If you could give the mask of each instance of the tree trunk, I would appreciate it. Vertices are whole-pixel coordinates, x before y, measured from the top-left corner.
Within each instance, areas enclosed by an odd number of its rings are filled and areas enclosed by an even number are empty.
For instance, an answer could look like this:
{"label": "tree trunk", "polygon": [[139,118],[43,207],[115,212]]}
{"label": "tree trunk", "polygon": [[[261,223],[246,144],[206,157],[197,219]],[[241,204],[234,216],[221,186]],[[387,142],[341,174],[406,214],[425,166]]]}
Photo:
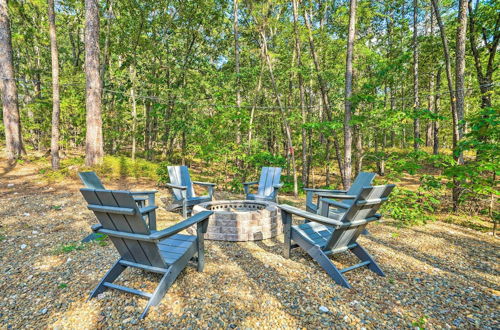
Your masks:
{"label": "tree trunk", "polygon": [[345,102],[344,125],[344,170],[343,185],[345,190],[350,189],[352,172],[352,128],[350,123],[352,116],[352,104],[351,100],[352,94],[353,66],[353,57],[355,34],[356,10],[356,0],[350,0],[350,10],[348,34],[346,62],[345,85]]}
{"label": "tree trunk", "polygon": [[[312,33],[312,25],[309,16],[305,10],[304,14],[304,18],[308,31],[310,50],[313,60],[318,82],[320,87],[321,101],[327,117],[328,121],[332,121],[332,116],[328,98],[328,95],[324,81],[321,75],[321,70],[318,57],[316,52],[315,47],[314,41]],[[343,183],[345,175],[344,165],[336,132],[332,132],[334,146],[340,174]]]}
{"label": "tree trunk", "polygon": [[0,0],[0,79],[1,83],[0,85],[2,97],[3,111],[3,119],[5,131],[6,146],[7,156],[10,161],[20,158],[25,152],[22,140],[21,126],[18,105],[18,100],[13,61],[11,37],[10,22],[8,14],[7,0]]}
{"label": "tree trunk", "polygon": [[458,119],[456,110],[455,93],[453,87],[453,83],[451,67],[451,60],[448,43],[446,36],[446,32],[440,14],[437,0],[431,0],[435,15],[440,31],[441,38],[443,46],[444,57],[445,61],[445,69],[450,100],[450,105],[452,114],[453,126],[453,149],[455,149],[457,144],[458,134]]}
{"label": "tree trunk", "polygon": [[442,66],[438,70],[436,77],[436,87],[435,89],[437,92],[434,99],[434,113],[436,117],[434,121],[433,122],[433,154],[435,155],[439,154],[439,121],[438,117],[439,113],[440,93],[439,93],[441,81]]}
{"label": "tree trunk", "polygon": [[302,180],[303,186],[306,186],[308,180],[307,177],[307,160],[307,140],[306,131],[305,127],[307,114],[305,102],[305,96],[304,83],[302,73],[301,47],[299,31],[298,30],[298,0],[293,0],[294,31],[295,43],[295,49],[297,60],[298,78],[300,97],[301,114],[302,124],[301,134],[302,142]]}
{"label": "tree trunk", "polygon": [[60,164],[59,153],[59,138],[60,134],[59,129],[60,107],[59,84],[59,70],[58,49],[57,44],[55,19],[54,4],[54,0],[48,0],[49,31],[50,35],[51,50],[52,70],[53,105],[52,118],[51,147],[52,169],[55,170],[59,169]]}
{"label": "tree trunk", "polygon": [[[239,43],[238,26],[238,0],[233,0],[234,5],[233,10],[234,22],[233,20],[234,42],[235,65],[236,83],[236,96],[237,116],[236,123],[237,123],[236,141],[236,145],[238,149],[241,144],[241,98],[240,65]],[[238,157],[238,152],[237,155],[236,162],[237,166],[241,166],[241,161]]]}
{"label": "tree trunk", "polygon": [[102,162],[104,152],[103,147],[102,122],[101,113],[101,101],[102,83],[100,75],[99,56],[100,51],[99,44],[99,9],[97,0],[85,0],[85,63],[86,85],[86,124],[87,128],[86,135],[86,151],[85,164],[88,166],[94,166]]}
{"label": "tree trunk", "polygon": [[[458,129],[457,142],[454,148],[454,155],[458,165],[463,165],[464,162],[462,153],[457,148],[463,136],[463,126],[462,122],[464,118],[465,106],[465,51],[467,20],[467,0],[460,0],[459,3],[458,24],[456,37],[455,68],[455,81],[456,103],[457,124]],[[459,200],[461,192],[461,183],[457,178],[453,178],[453,190],[452,194],[453,204],[453,209],[456,213],[458,209]]]}
{"label": "tree trunk", "polygon": [[137,127],[137,107],[135,87],[136,83],[136,73],[135,66],[132,64],[129,68],[130,77],[131,81],[131,87],[130,91],[132,104],[132,133],[131,131],[132,139],[132,147],[131,156],[133,162],[135,160],[137,144],[136,138],[137,132],[136,133]]}
{"label": "tree trunk", "polygon": [[413,69],[414,91],[414,103],[413,107],[414,113],[414,150],[418,150],[420,146],[420,122],[418,112],[420,106],[419,101],[419,89],[418,60],[419,60],[418,56],[418,0],[413,0]]}
{"label": "tree trunk", "polygon": [[298,187],[295,158],[291,130],[287,119],[286,112],[282,104],[279,92],[277,87],[276,82],[274,75],[273,68],[269,54],[267,44],[267,40],[265,32],[263,26],[261,29],[261,35],[263,50],[268,67],[270,75],[272,85],[278,106],[281,112],[283,124],[285,128],[288,150],[290,154],[292,163],[292,169],[294,185],[294,196],[297,197],[298,195]]}

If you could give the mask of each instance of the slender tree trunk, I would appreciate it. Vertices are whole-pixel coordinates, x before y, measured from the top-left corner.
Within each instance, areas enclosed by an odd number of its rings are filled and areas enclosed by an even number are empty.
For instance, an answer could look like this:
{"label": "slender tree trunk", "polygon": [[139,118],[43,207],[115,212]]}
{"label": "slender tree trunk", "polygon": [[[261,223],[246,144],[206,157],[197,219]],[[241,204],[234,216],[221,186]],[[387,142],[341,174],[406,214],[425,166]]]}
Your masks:
{"label": "slender tree trunk", "polygon": [[3,119],[5,131],[6,146],[7,156],[10,161],[20,158],[25,152],[22,140],[21,126],[18,105],[18,100],[13,61],[11,37],[10,22],[8,14],[7,0],[0,0],[0,84],[3,108]]}
{"label": "slender tree trunk", "polygon": [[445,63],[445,69],[450,100],[450,104],[452,115],[453,125],[452,129],[453,133],[453,149],[455,149],[457,145],[458,133],[458,118],[456,109],[455,94],[453,87],[453,82],[451,66],[451,60],[448,43],[446,36],[446,32],[442,21],[441,16],[439,11],[438,0],[431,0],[437,22],[439,27],[443,48]]}
{"label": "slender tree trunk", "polygon": [[352,128],[350,123],[352,116],[352,104],[351,100],[352,94],[353,66],[353,57],[355,34],[356,10],[356,0],[350,0],[350,10],[348,34],[346,62],[345,87],[345,102],[344,125],[344,174],[343,183],[344,189],[349,189],[351,184],[352,168]]}
{"label": "slender tree trunk", "polygon": [[287,119],[286,112],[282,104],[279,92],[277,87],[276,82],[274,75],[273,68],[269,54],[267,44],[267,40],[265,32],[262,26],[261,32],[261,36],[265,58],[267,63],[274,92],[278,106],[280,109],[283,123],[285,130],[288,148],[289,148],[288,152],[290,153],[292,164],[292,169],[294,184],[294,196],[296,197],[298,194],[298,186],[296,168],[295,158],[292,137],[290,126]]}
{"label": "slender tree trunk", "polygon": [[59,169],[60,164],[59,153],[59,138],[60,134],[59,129],[60,107],[59,84],[59,66],[56,28],[54,6],[54,0],[48,0],[49,31],[50,35],[52,67],[52,78],[53,100],[52,123],[51,146],[52,169],[55,170]]}
{"label": "slender tree trunk", "polygon": [[434,99],[434,113],[436,117],[434,121],[433,122],[433,154],[435,155],[439,154],[439,118],[438,120],[439,111],[440,95],[439,93],[441,81],[442,66],[438,70],[436,77],[436,86],[435,90],[437,91],[436,95]]}
{"label": "slender tree trunk", "polygon": [[298,29],[298,0],[293,0],[294,31],[295,43],[295,49],[297,60],[298,78],[300,97],[301,114],[302,124],[301,134],[302,142],[302,182],[305,187],[308,181],[307,176],[307,140],[306,131],[305,127],[307,114],[305,102],[305,96],[304,83],[302,74],[301,69],[302,71],[301,48],[300,37]]}
{"label": "slender tree trunk", "polygon": [[136,73],[134,65],[131,65],[129,68],[130,71],[131,87],[130,91],[132,104],[132,133],[131,131],[132,139],[132,146],[131,157],[133,161],[135,160],[136,152],[137,138],[136,140],[137,132],[137,107],[135,87],[136,77]]}
{"label": "slender tree trunk", "polygon": [[418,49],[418,0],[413,0],[413,69],[414,91],[414,103],[413,107],[414,111],[414,150],[418,150],[420,146],[420,122],[418,112],[420,106],[419,101],[419,87],[418,62],[419,58]]}
{"label": "slender tree trunk", "polygon": [[[304,18],[308,31],[310,50],[313,60],[318,82],[319,83],[321,98],[321,102],[325,111],[328,121],[332,121],[332,116],[328,98],[328,95],[324,81],[321,74],[321,70],[318,57],[316,52],[315,47],[314,41],[312,33],[312,26],[307,10],[304,13]],[[340,174],[343,183],[345,178],[344,164],[336,132],[332,132],[334,146]]]}
{"label": "slender tree trunk", "polygon": [[[240,61],[239,46],[238,23],[238,0],[233,0],[233,13],[234,19],[233,23],[234,39],[235,68],[236,78],[236,94],[237,116],[236,146],[240,146],[241,142],[241,118],[240,120],[241,112],[241,95],[240,76]],[[236,162],[239,166],[241,161],[237,158]]]}
{"label": "slender tree trunk", "polygon": [[101,163],[104,154],[103,147],[102,122],[101,113],[101,99],[102,83],[100,75],[99,56],[100,51],[99,44],[99,9],[97,0],[85,0],[85,62],[86,84],[86,122],[87,126],[86,137],[86,153],[85,164],[88,166],[93,166]]}
{"label": "slender tree trunk", "polygon": [[[455,54],[456,58],[455,69],[455,81],[456,103],[456,109],[458,124],[458,129],[457,144],[454,149],[454,154],[458,165],[463,165],[464,162],[462,153],[458,150],[458,145],[463,137],[463,126],[462,122],[464,118],[465,108],[465,53],[466,39],[467,17],[467,9],[468,5],[467,0],[460,0],[459,3],[458,24],[456,38],[456,50]],[[453,202],[453,210],[457,212],[461,190],[461,183],[458,178],[454,178],[453,183],[453,190],[452,194]]]}
{"label": "slender tree trunk", "polygon": [[252,138],[253,128],[253,124],[255,113],[256,108],[258,103],[260,92],[262,85],[262,78],[264,70],[264,66],[262,64],[261,68],[257,85],[255,93],[255,97],[254,102],[251,109],[250,116],[248,134],[248,151],[250,154],[251,150]]}

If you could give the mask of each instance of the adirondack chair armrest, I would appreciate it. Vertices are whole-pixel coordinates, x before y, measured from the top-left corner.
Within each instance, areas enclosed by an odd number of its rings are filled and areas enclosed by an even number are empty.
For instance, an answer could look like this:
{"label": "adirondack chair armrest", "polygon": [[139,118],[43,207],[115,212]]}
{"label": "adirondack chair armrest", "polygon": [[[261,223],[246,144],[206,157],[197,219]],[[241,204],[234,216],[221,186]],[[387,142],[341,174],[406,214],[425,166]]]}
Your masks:
{"label": "adirondack chair armrest", "polygon": [[343,193],[347,193],[347,191],[345,190],[337,190],[325,189],[307,188],[303,188],[305,192],[310,192],[317,193],[315,192],[335,193],[339,193],[337,194]]}
{"label": "adirondack chair armrest", "polygon": [[103,227],[101,224],[100,224],[95,224],[91,226],[91,230],[94,232],[99,232],[97,231]]}
{"label": "adirondack chair armrest", "polygon": [[350,222],[344,222],[342,226],[340,226],[344,228],[347,227],[356,227],[365,224],[375,221],[379,220],[381,217],[381,215],[380,214],[376,214],[368,218],[354,221]]}
{"label": "adirondack chair armrest", "polygon": [[206,182],[194,181],[192,181],[193,184],[195,184],[203,186],[210,186],[214,187],[218,184]]}
{"label": "adirondack chair armrest", "polygon": [[142,216],[143,215],[147,213],[149,213],[157,209],[159,207],[154,205],[149,205],[149,206],[142,208],[139,209],[139,210]]}
{"label": "adirondack chair armrest", "polygon": [[172,236],[187,228],[192,226],[200,222],[207,221],[209,216],[213,214],[213,211],[204,211],[194,215],[189,218],[170,227],[163,230],[152,233],[149,237],[153,240],[158,241],[167,237]]}
{"label": "adirondack chair armrest", "polygon": [[349,205],[330,199],[326,198],[321,198],[320,201],[320,207],[319,207],[321,210],[321,204],[325,204],[334,206],[338,208],[347,209],[351,208],[350,207]]}
{"label": "adirondack chair armrest", "polygon": [[282,188],[284,184],[282,183],[274,185],[273,184],[273,188],[278,189]]}
{"label": "adirondack chair armrest", "polygon": [[176,185],[168,183],[166,183],[165,186],[172,189],[187,190],[187,186]]}
{"label": "adirondack chair armrest", "polygon": [[155,190],[150,190],[152,191],[132,191],[131,194],[134,195],[146,195],[155,194],[159,191]]}
{"label": "adirondack chair armrest", "polygon": [[313,222],[317,222],[327,226],[332,226],[336,228],[340,228],[345,224],[340,221],[336,220],[316,214],[307,212],[295,207],[286,204],[282,204],[278,206],[282,211],[286,213],[295,215]]}
{"label": "adirondack chair armrest", "polygon": [[247,196],[249,193],[249,186],[254,185],[260,183],[257,181],[254,181],[250,182],[244,182],[243,184],[244,192]]}
{"label": "adirondack chair armrest", "polygon": [[326,197],[334,199],[355,199],[358,197],[355,195],[344,195],[340,194],[322,193],[321,193],[316,194],[320,197]]}
{"label": "adirondack chair armrest", "polygon": [[213,195],[214,189],[216,186],[216,184],[214,183],[204,182],[196,181],[192,181],[193,184],[196,184],[202,186],[207,187],[208,191],[208,196],[211,198]]}

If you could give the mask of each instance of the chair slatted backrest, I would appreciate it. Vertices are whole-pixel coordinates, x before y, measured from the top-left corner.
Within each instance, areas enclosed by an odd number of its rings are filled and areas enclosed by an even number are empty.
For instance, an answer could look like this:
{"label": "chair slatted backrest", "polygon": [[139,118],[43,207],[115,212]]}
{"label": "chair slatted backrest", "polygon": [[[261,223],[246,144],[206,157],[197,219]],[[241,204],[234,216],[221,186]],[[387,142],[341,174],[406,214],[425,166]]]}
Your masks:
{"label": "chair slatted backrest", "polygon": [[281,168],[279,167],[263,167],[261,173],[258,189],[258,196],[271,196],[274,191],[273,186],[280,184]]}
{"label": "chair slatted backrest", "polygon": [[92,189],[106,189],[103,185],[99,178],[96,174],[95,172],[79,172],[78,174],[81,180],[86,187]]}
{"label": "chair slatted backrest", "polygon": [[[140,213],[139,209],[130,192],[126,191],[92,189],[84,188],[80,190],[85,199],[88,203],[91,210],[93,208],[94,213],[104,229],[112,230],[127,233],[149,235],[150,231],[146,223]],[[159,267],[165,267],[166,265],[161,255],[156,243],[140,240],[117,237],[111,234],[108,235],[123,259],[128,261],[150,266]],[[100,210],[99,207],[105,207]]]}
{"label": "chair slatted backrest", "polygon": [[[375,173],[367,172],[360,172],[356,177],[354,181],[351,186],[347,192],[347,195],[354,195],[356,196],[360,194],[364,186],[365,187],[370,186],[376,175]],[[347,205],[351,205],[355,202],[352,200],[346,199],[341,202]]]}
{"label": "chair slatted backrest", "polygon": [[[347,223],[352,223],[358,220],[362,220],[375,217],[380,206],[385,202],[395,186],[393,183],[388,185],[372,186],[366,186],[362,188],[358,197],[347,211],[338,215],[338,220]],[[364,223],[357,225],[355,223],[351,226],[335,229],[332,235],[323,249],[327,251],[341,249],[351,244],[355,243],[357,239],[368,223]]]}
{"label": "chair slatted backrest", "polygon": [[[189,171],[187,166],[168,166],[168,171],[171,184],[183,186],[187,186],[186,195],[187,199],[189,199],[196,196],[190,176]],[[178,200],[182,200],[182,194],[180,189],[173,189],[174,196]]]}

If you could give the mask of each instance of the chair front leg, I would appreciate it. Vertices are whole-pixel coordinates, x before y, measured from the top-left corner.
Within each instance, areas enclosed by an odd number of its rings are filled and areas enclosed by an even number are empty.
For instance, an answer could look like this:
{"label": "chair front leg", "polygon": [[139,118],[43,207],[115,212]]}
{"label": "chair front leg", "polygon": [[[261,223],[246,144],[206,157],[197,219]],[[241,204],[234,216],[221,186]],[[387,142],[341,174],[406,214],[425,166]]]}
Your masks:
{"label": "chair front leg", "polygon": [[284,235],[284,257],[286,258],[290,258],[291,242],[291,234],[292,216],[291,214],[283,210],[281,211],[283,227]]}
{"label": "chair front leg", "polygon": [[208,186],[208,194],[211,201],[213,199],[214,187],[215,186],[210,186],[212,185]]}
{"label": "chair front leg", "polygon": [[204,233],[206,233],[208,225],[208,218],[207,220],[200,222],[197,223],[197,245],[198,253],[197,270],[201,273],[204,269],[205,260],[204,251]]}

